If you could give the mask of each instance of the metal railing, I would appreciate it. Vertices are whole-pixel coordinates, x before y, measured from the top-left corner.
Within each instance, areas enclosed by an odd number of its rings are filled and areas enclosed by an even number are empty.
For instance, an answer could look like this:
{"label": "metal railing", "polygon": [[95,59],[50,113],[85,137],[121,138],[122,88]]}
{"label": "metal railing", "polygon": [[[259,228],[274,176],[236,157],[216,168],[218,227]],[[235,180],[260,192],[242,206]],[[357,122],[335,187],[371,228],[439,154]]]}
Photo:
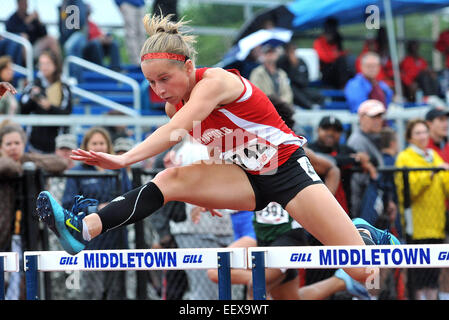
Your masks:
{"label": "metal railing", "polygon": [[13,69],[17,72],[26,75],[27,79],[29,82],[33,81],[34,77],[33,53],[33,48],[31,43],[27,39],[16,34],[5,31],[1,31],[0,36],[20,44],[25,48],[25,54],[26,68],[16,64],[13,64]]}
{"label": "metal railing", "polygon": [[[6,119],[10,119],[22,125],[26,126],[30,125],[35,126],[67,126],[71,128],[71,132],[76,132],[76,128],[80,126],[92,126],[96,125],[101,126],[132,126],[136,128],[136,139],[138,138],[137,134],[142,132],[144,127],[160,126],[168,122],[169,118],[166,116],[140,116],[136,117],[122,116],[92,115],[18,115],[12,116],[4,115],[0,115],[0,121]],[[294,118],[297,124],[303,127],[312,127],[310,139],[314,140],[316,136],[316,129],[322,117],[332,114],[345,124],[350,124],[354,129],[358,124],[358,115],[344,110],[301,110],[294,113]],[[424,117],[429,107],[425,106],[410,108],[403,108],[398,105],[391,105],[388,110],[385,118],[389,121],[394,121],[394,126],[396,130],[400,150],[404,148],[406,144],[405,137],[405,129],[406,121],[412,118]]]}
{"label": "metal railing", "polygon": [[133,110],[124,105],[118,103],[78,87],[75,85],[71,85],[72,92],[81,96],[83,96],[97,103],[111,108],[133,117],[137,117],[140,113],[141,108],[140,87],[139,83],[135,80],[118,72],[112,71],[104,67],[75,56],[68,56],[64,59],[63,70],[63,77],[70,78],[69,65],[74,64],[93,71],[120,82],[127,84],[132,88],[133,96]]}
{"label": "metal railing", "polygon": [[[68,56],[64,59],[63,68],[63,76],[68,79],[70,77],[69,66],[71,63],[93,71],[115,80],[126,84],[131,87],[133,95],[133,109],[97,94],[83,89],[74,84],[70,84],[70,86],[72,93],[90,100],[94,102],[115,110],[132,117],[135,119],[140,115],[141,107],[141,102],[140,87],[139,83],[135,80],[118,72],[112,71],[104,67],[75,56]],[[140,141],[142,134],[141,126],[135,126],[136,141]]]}

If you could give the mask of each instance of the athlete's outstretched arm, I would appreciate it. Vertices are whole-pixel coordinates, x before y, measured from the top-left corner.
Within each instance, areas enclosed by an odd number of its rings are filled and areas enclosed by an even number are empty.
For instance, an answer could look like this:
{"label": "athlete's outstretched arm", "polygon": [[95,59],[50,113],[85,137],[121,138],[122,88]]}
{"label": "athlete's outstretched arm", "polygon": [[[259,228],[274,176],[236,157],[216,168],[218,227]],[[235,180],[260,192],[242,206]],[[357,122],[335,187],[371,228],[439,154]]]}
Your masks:
{"label": "athlete's outstretched arm", "polygon": [[230,98],[224,92],[223,87],[226,87],[225,81],[214,77],[210,79],[206,79],[196,84],[191,93],[189,101],[174,115],[169,122],[163,125],[156,130],[142,142],[129,151],[121,155],[111,155],[106,153],[80,150],[73,150],[71,158],[78,161],[81,161],[87,164],[99,166],[108,169],[117,169],[130,165],[161,153],[181,141],[186,134],[193,129],[194,125],[205,119],[214,109],[218,105]]}

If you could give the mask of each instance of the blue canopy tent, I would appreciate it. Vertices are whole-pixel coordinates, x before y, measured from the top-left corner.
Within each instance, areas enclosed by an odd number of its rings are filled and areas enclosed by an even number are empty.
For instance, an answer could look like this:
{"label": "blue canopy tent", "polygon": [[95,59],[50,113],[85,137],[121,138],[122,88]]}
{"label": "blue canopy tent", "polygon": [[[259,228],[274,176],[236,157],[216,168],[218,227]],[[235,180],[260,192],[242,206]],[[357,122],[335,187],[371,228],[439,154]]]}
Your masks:
{"label": "blue canopy tent", "polygon": [[295,31],[305,31],[314,28],[322,28],[324,21],[329,17],[334,17],[338,19],[340,25],[359,23],[364,23],[371,12],[366,8],[374,5],[379,14],[379,18],[384,20],[386,24],[395,80],[395,89],[400,96],[402,92],[400,81],[398,60],[393,19],[393,16],[399,16],[414,13],[420,13],[431,12],[449,6],[449,0],[360,0],[354,1],[332,0],[297,0],[284,5],[273,8],[262,12],[253,19],[245,24],[236,39],[236,42],[250,33],[256,31],[261,28],[266,20],[271,20],[275,26],[289,29]]}
{"label": "blue canopy tent", "polygon": [[339,19],[339,25],[358,23],[364,22],[368,14],[366,12],[367,7],[373,5],[378,7],[381,18],[388,19],[388,10],[391,10],[392,15],[397,16],[415,13],[422,13],[434,11],[449,6],[449,0],[359,0],[355,1],[325,0],[320,1],[312,0],[297,0],[289,3],[285,6],[294,17],[291,23],[291,28],[297,30],[305,30],[313,28],[321,28],[327,17],[333,16]]}

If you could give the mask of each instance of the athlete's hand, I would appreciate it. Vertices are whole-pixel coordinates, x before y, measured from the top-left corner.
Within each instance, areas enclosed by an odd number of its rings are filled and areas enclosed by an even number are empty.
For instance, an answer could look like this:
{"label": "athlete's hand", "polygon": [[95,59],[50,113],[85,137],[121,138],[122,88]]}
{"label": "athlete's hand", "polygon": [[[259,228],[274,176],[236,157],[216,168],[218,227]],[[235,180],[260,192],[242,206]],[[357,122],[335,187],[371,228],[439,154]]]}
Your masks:
{"label": "athlete's hand", "polygon": [[[220,217],[224,216],[220,212],[214,209],[201,207],[197,207],[193,209],[195,210],[194,217],[192,217],[192,219],[194,223],[198,223],[199,221],[199,219],[198,214],[204,212],[208,211],[210,212],[212,216],[216,216]],[[193,210],[192,211],[193,213]]]}
{"label": "athlete's hand", "polygon": [[6,91],[8,91],[13,94],[16,94],[17,92],[15,88],[10,83],[6,82],[0,82],[0,98],[4,95]]}
{"label": "athlete's hand", "polygon": [[72,154],[70,158],[77,161],[81,161],[86,164],[94,166],[98,166],[105,169],[118,169],[122,168],[126,166],[123,155],[112,155],[107,153],[91,151],[87,151],[80,149],[72,150]]}

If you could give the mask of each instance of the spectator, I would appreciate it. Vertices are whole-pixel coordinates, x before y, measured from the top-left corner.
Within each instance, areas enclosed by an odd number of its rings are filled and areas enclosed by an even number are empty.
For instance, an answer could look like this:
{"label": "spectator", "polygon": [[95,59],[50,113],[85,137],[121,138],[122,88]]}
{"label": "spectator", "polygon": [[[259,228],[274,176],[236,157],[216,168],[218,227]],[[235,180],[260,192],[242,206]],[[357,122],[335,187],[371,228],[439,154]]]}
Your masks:
{"label": "spectator", "polygon": [[394,87],[394,81],[393,68],[392,61],[390,56],[388,39],[385,27],[381,26],[378,30],[376,37],[370,37],[366,40],[364,45],[360,54],[357,58],[355,64],[357,73],[361,73],[361,59],[365,53],[370,52],[374,52],[378,54],[380,59],[380,69],[378,74],[376,78],[377,81],[384,81],[392,90]]}
{"label": "spectator", "polygon": [[104,34],[102,30],[89,18],[92,10],[90,5],[87,5],[88,33],[88,42],[85,48],[84,47],[83,55],[85,59],[102,66],[104,65],[104,57],[109,55],[110,61],[110,69],[117,71],[121,71],[120,62],[120,54],[118,45],[116,41],[111,34]]}
{"label": "spectator", "polygon": [[[12,94],[8,94],[0,100],[0,114],[14,115],[21,112],[19,106],[17,99]],[[12,59],[8,56],[0,57],[0,82],[12,82],[14,74],[12,66]]]}
{"label": "spectator", "polygon": [[[62,4],[59,8],[59,28],[60,38],[59,38],[62,48],[63,46],[65,56],[70,56],[72,55],[81,58],[88,41],[87,7],[83,0],[63,0]],[[81,67],[71,64],[69,68],[70,75],[74,77],[78,82],[81,81],[82,71]],[[72,16],[76,14],[77,20]],[[77,8],[76,12],[71,8]]]}
{"label": "spectator", "polygon": [[[66,159],[67,163],[67,169],[72,169],[76,164],[74,160],[70,158],[71,152],[73,149],[77,149],[78,147],[77,137],[72,134],[61,134],[56,137],[55,142],[56,149],[55,150],[55,154],[61,158]],[[53,193],[58,201],[61,201],[64,191],[66,183],[66,177],[51,177],[48,182],[49,188],[55,193]],[[62,248],[57,240],[54,236],[55,244],[57,241],[59,250]]]}
{"label": "spectator", "polygon": [[[233,235],[231,218],[229,214],[224,215],[218,219],[207,212],[203,213],[201,218],[194,223],[190,217],[202,209],[190,204],[185,204],[185,219],[179,221],[170,220],[170,230],[179,248],[208,248],[227,247],[233,240]],[[215,285],[208,277],[207,270],[185,270],[188,278],[189,288],[184,296],[184,299],[191,300],[214,300],[218,299],[218,293]],[[174,164],[182,166],[189,165],[197,161],[206,160],[209,158],[207,148],[202,145],[185,138],[182,144],[176,151],[176,155],[172,160]],[[170,152],[167,156],[170,157]]]}
{"label": "spectator", "polygon": [[[36,80],[26,87],[20,100],[21,110],[21,114],[56,115],[66,115],[72,113],[72,97],[70,88],[66,83],[61,80],[61,75],[62,69],[60,57],[51,51],[45,51],[39,57],[39,69]],[[55,150],[55,139],[58,134],[66,132],[68,128],[53,126],[37,126],[31,128],[30,139],[30,148],[34,151],[44,153],[53,153]]]}
{"label": "spectator", "polygon": [[[410,194],[410,208],[404,208],[404,187],[402,173],[397,173],[395,177],[401,212],[405,221],[405,228],[407,232],[407,244],[442,244],[446,236],[445,232],[446,210],[445,201],[449,195],[449,173],[445,171],[409,171],[408,175]],[[428,148],[429,128],[425,120],[421,119],[410,120],[406,129],[406,139],[409,143],[409,147],[399,153],[396,162],[397,168],[408,167],[428,167],[449,170],[449,165],[433,150]],[[426,300],[437,300],[440,269],[434,268],[408,269],[408,280],[411,289],[411,299]]]}
{"label": "spectator", "polygon": [[[11,251],[11,241],[13,232],[14,220],[21,218],[15,214],[17,210],[22,209],[19,205],[19,186],[18,181],[13,179],[20,176],[23,172],[22,165],[26,162],[31,162],[35,163],[37,167],[53,174],[62,172],[67,166],[67,162],[58,156],[54,155],[43,155],[32,153],[25,153],[26,139],[26,134],[21,126],[12,122],[8,122],[0,128],[0,195],[2,199],[0,206],[0,251]],[[10,299],[20,299],[19,284],[14,292],[12,283],[5,295]],[[28,237],[24,237],[21,242],[22,248],[16,248],[20,251],[30,247],[30,244],[25,242]]]}
{"label": "spectator", "polygon": [[429,128],[429,142],[427,147],[432,149],[436,151],[443,160],[447,163],[449,163],[449,153],[448,132],[448,124],[449,110],[437,108],[433,108],[428,111],[425,116],[425,119]]}
{"label": "spectator", "polygon": [[115,154],[120,154],[124,153],[128,151],[134,146],[134,142],[132,139],[124,137],[120,137],[114,140],[113,149]]}
{"label": "spectator", "polygon": [[[115,154],[122,154],[130,150],[135,145],[134,141],[130,138],[122,137],[118,137],[120,138],[115,139],[113,143],[113,150]],[[132,179],[132,175],[131,166],[129,166],[125,168],[128,176],[130,180],[130,184],[128,188],[131,189],[132,187],[131,181]]]}
{"label": "spectator", "polygon": [[[398,214],[398,199],[394,179],[394,174],[390,172],[382,172],[379,185],[382,190],[387,190],[383,193],[387,196],[383,200],[385,211],[388,214],[383,216],[376,222],[377,227],[391,229],[393,234],[400,238],[403,238],[401,222]],[[379,147],[382,153],[384,166],[389,167],[393,167],[395,164],[398,151],[398,143],[397,134],[391,127],[384,127],[380,133]]]}
{"label": "spectator", "polygon": [[78,147],[78,143],[77,138],[75,135],[71,134],[61,134],[56,137],[55,142],[55,146],[56,148],[55,153],[59,156],[67,160],[68,162],[68,169],[72,169],[75,165],[75,161],[74,160],[70,158],[71,152],[71,150],[79,148]]}
{"label": "spectator", "polygon": [[28,15],[28,0],[17,0],[17,11],[11,16],[10,16],[6,23],[6,31],[17,34],[27,39],[33,46],[34,51],[33,56],[38,57],[43,51],[50,50],[56,54],[61,56],[61,50],[56,39],[48,34],[45,25],[40,20],[38,13],[35,11]]}
{"label": "spectator", "polygon": [[322,81],[324,85],[339,89],[343,88],[348,80],[353,76],[352,72],[351,72],[347,62],[347,52],[343,50],[343,39],[338,30],[338,20],[334,18],[328,18],[324,24],[324,31],[322,35],[314,41],[313,46],[317,53],[320,61],[320,69],[322,76]]}
{"label": "spectator", "polygon": [[273,95],[277,96],[290,105],[293,105],[293,94],[287,74],[284,70],[280,69],[276,66],[279,56],[279,49],[268,44],[262,48],[263,54],[262,58],[263,64],[257,67],[251,72],[249,80],[267,95]]}
{"label": "spectator", "polygon": [[[0,128],[0,146],[1,158],[0,175],[5,178],[9,178],[18,177],[22,172],[22,164],[29,161],[34,162],[38,167],[50,172],[61,172],[67,168],[67,162],[58,156],[52,155],[41,155],[33,153],[25,153],[26,138],[26,134],[21,126],[12,122],[9,122]],[[0,238],[7,239],[11,234],[9,228],[5,227],[0,229],[2,230],[2,237]],[[17,194],[14,192],[2,198],[3,202],[6,206],[8,201],[4,200],[9,199]],[[9,246],[8,241],[0,241],[0,248],[6,248]],[[6,218],[8,212],[15,213],[8,210],[2,210],[2,214],[0,216]],[[5,188],[9,184],[4,184],[5,189],[1,188],[1,190],[6,192],[11,188]],[[4,226],[12,226],[12,224],[1,224]],[[14,200],[10,203],[13,204]]]}
{"label": "spectator", "polygon": [[357,168],[362,168],[374,177],[376,174],[376,170],[370,162],[368,154],[364,152],[358,152],[348,145],[340,143],[343,130],[343,126],[340,120],[332,116],[325,116],[320,121],[317,134],[317,140],[312,143],[308,144],[309,148],[314,151],[317,155],[322,156],[335,163],[341,172],[341,180],[338,188],[335,194],[335,197],[346,212],[351,215],[350,202],[348,198],[351,193],[350,188],[350,182],[352,173],[350,169]]}
{"label": "spectator", "polygon": [[356,113],[361,103],[369,99],[373,99],[378,100],[384,104],[385,108],[388,108],[388,106],[392,100],[393,92],[385,82],[376,80],[380,70],[380,58],[378,54],[373,52],[366,52],[361,59],[361,72],[359,73],[353,78],[349,80],[344,89],[345,96],[352,113]]}
{"label": "spectator", "polygon": [[435,44],[435,48],[443,54],[445,58],[445,67],[443,70],[442,74],[441,89],[444,94],[446,94],[449,89],[449,29],[441,32]]}
{"label": "spectator", "polygon": [[140,50],[142,46],[146,39],[145,30],[141,27],[143,17],[146,13],[145,4],[145,0],[115,0],[116,5],[118,6],[121,13],[124,21],[125,35],[126,40],[125,43],[127,51],[128,57],[130,63],[140,65]]}
{"label": "spectator", "polygon": [[[52,299],[56,300],[79,299],[79,290],[74,290],[79,287],[79,280],[80,271],[66,271],[65,273],[61,272],[54,272],[50,273],[51,289],[52,287],[51,296]],[[75,166],[75,162],[70,158],[71,150],[79,148],[77,138],[74,134],[61,134],[56,137],[55,144],[56,147],[55,154],[67,160],[68,164],[67,169],[71,169]],[[61,202],[65,187],[67,178],[55,176],[48,179],[48,189],[51,190],[57,200]],[[50,251],[58,251],[63,249],[54,233],[48,233],[48,243]],[[66,282],[71,282],[73,288],[67,288]]]}
{"label": "spectator", "polygon": [[[169,248],[179,248],[170,229],[170,220],[182,221],[186,218],[185,203],[176,201],[171,201],[158,210],[147,219],[143,221],[145,234],[156,234],[155,241],[149,244],[152,249]],[[154,276],[152,283],[158,292],[161,299],[170,300],[179,300],[183,299],[184,294],[188,289],[188,282],[185,270],[164,270],[161,275],[160,281],[154,281]],[[155,157],[151,169],[158,171],[175,165],[174,160],[175,151],[171,148]],[[159,271],[150,271],[150,275],[153,275]],[[151,179],[146,180],[150,181]]]}
{"label": "spectator", "polygon": [[1,56],[5,55],[10,57],[15,64],[22,66],[24,65],[24,56],[22,50],[22,45],[18,43],[0,36],[0,56]]}
{"label": "spectator", "polygon": [[416,102],[416,94],[417,90],[422,90],[423,95],[426,99],[429,96],[437,97],[439,94],[439,85],[436,73],[430,69],[426,60],[419,55],[419,43],[414,40],[407,42],[407,54],[401,62],[400,64],[401,78],[404,89],[405,96],[408,101]]}
{"label": "spectator", "polygon": [[[371,163],[377,168],[383,165],[383,158],[380,150],[378,146],[379,144],[380,133],[383,126],[383,115],[385,114],[386,110],[382,102],[375,100],[367,100],[361,104],[358,110],[359,122],[359,127],[355,129],[348,139],[347,144],[353,148],[357,152],[363,152],[368,154]],[[370,175],[365,173],[353,173],[351,179],[351,196],[350,205],[353,217],[359,217],[361,213],[361,208],[363,196],[367,187],[370,182]]]}
{"label": "spectator", "polygon": [[[243,61],[237,60],[233,61],[229,63],[224,66],[225,69],[237,69],[243,77],[249,79],[251,72],[257,67],[261,64],[263,54],[262,51],[262,45],[258,45],[251,50],[248,55]],[[224,59],[228,58],[225,55]],[[232,55],[232,53],[229,54]]]}
{"label": "spectator", "polygon": [[[119,194],[130,190],[117,190],[117,182],[115,178],[94,177],[80,178],[74,178],[70,177],[67,181],[62,199],[62,203],[64,208],[68,209],[72,208],[74,196],[81,195],[85,198],[94,198],[98,200],[98,206],[94,203],[90,204],[95,208],[88,208],[87,213],[102,207],[112,200]],[[80,284],[82,288],[82,298],[95,300],[104,299],[126,299],[125,286],[125,276],[123,272],[96,272],[94,273],[82,273]],[[81,149],[102,152],[113,153],[112,144],[108,132],[104,129],[100,127],[93,127],[86,132],[81,143]],[[87,248],[88,250],[113,249],[123,249],[127,247],[127,239],[126,228],[120,228],[110,231],[97,238],[92,240]],[[104,169],[83,164],[74,166],[72,170],[79,170],[89,172],[101,172],[105,171]],[[129,179],[125,171],[121,170],[120,179]]]}
{"label": "spectator", "polygon": [[324,101],[324,97],[316,90],[309,87],[309,75],[306,63],[301,58],[297,57],[295,52],[296,46],[291,42],[285,45],[285,54],[280,57],[277,63],[277,66],[286,72],[289,78],[293,94],[293,103],[296,105],[306,109],[319,109]]}

